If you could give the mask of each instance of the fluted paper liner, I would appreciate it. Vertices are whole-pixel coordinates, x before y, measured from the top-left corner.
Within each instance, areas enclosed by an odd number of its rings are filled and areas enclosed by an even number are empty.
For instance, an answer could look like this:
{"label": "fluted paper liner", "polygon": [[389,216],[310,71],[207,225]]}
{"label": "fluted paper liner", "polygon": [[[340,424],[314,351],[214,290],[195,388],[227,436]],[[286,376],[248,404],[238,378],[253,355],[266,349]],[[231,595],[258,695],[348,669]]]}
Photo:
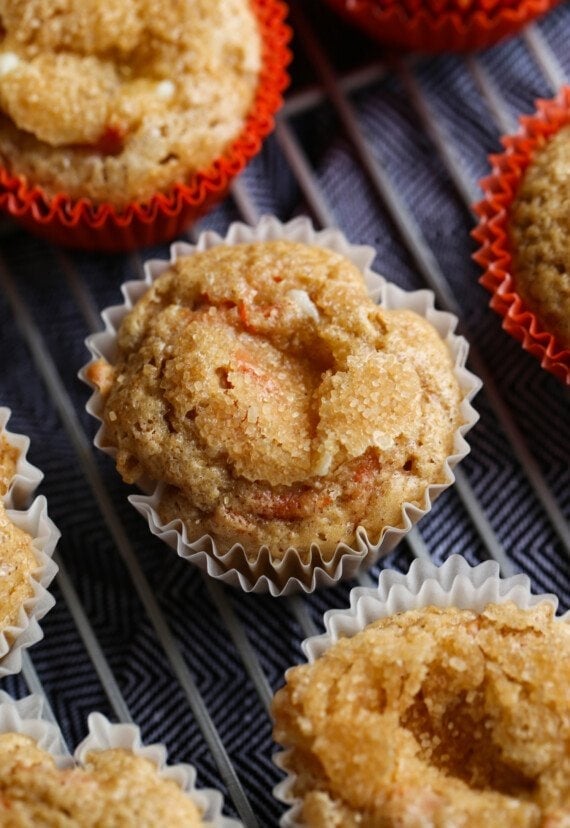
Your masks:
{"label": "fluted paper liner", "polygon": [[208,828],[238,828],[243,824],[222,814],[223,794],[211,789],[195,789],[196,769],[188,764],[166,765],[167,751],[162,744],[143,745],[138,726],[131,724],[112,724],[102,714],[95,712],[88,716],[89,735],[77,746],[72,758],[67,749],[59,729],[54,723],[43,718],[44,702],[40,696],[32,695],[17,701],[12,700],[6,693],[0,691],[0,733],[13,732],[20,733],[30,737],[44,750],[53,756],[59,768],[83,767],[90,752],[121,748],[150,761],[156,766],[161,777],[175,782],[193,801],[199,809]]}
{"label": "fluted paper liner", "polygon": [[212,161],[208,167],[198,171],[185,181],[175,182],[168,192],[159,192],[147,201],[133,201],[119,211],[111,202],[96,203],[86,198],[72,198],[63,191],[50,196],[39,185],[35,185],[0,165],[0,208],[30,231],[53,242],[76,248],[111,251],[121,251],[158,244],[171,239],[210,209],[225,196],[232,180],[260,150],[264,139],[273,130],[275,114],[282,104],[282,93],[290,81],[286,69],[292,57],[287,45],[291,37],[291,29],[284,23],[288,7],[280,0],[251,0],[252,10],[257,19],[262,43],[262,63],[257,93],[242,128],[223,153]]}
{"label": "fluted paper liner", "polygon": [[516,290],[516,278],[513,274],[513,263],[508,230],[510,208],[526,169],[532,161],[533,154],[545,144],[547,140],[561,128],[570,124],[570,86],[564,86],[554,100],[537,100],[537,109],[533,115],[520,118],[519,134],[502,137],[505,152],[489,156],[492,167],[492,174],[481,181],[484,198],[473,207],[480,220],[472,235],[481,245],[473,257],[485,270],[480,282],[493,294],[489,305],[503,317],[502,327],[522,343],[522,347],[539,359],[542,367],[570,386],[570,349],[563,347],[545,327],[535,313],[529,310]]}
{"label": "fluted paper liner", "polygon": [[[226,553],[219,552],[212,537],[190,538],[181,519],[162,525],[157,511],[162,489],[161,484],[148,480],[138,481],[146,495],[131,495],[128,500],[147,520],[151,531],[177,550],[179,555],[195,564],[212,576],[248,592],[269,592],[275,596],[302,590],[310,592],[319,587],[331,586],[340,580],[352,577],[361,569],[369,567],[382,555],[387,554],[430,508],[436,497],[454,481],[453,468],[470,450],[464,437],[479,417],[469,402],[481,385],[480,381],[465,368],[468,346],[464,338],[453,333],[458,320],[452,314],[435,310],[433,293],[428,290],[406,292],[369,269],[375,253],[372,247],[350,245],[338,230],[330,229],[316,232],[308,219],[301,217],[283,225],[275,217],[265,216],[255,228],[239,223],[232,224],[225,238],[209,230],[201,235],[196,245],[177,243],[172,246],[170,261],[151,261],[146,264],[144,279],[125,283],[121,288],[125,301],[123,305],[110,307],[102,313],[105,330],[88,338],[86,342],[94,361],[102,356],[112,364],[116,355],[115,346],[116,334],[122,319],[158,276],[179,257],[220,245],[286,239],[330,249],[348,257],[363,273],[371,296],[385,308],[409,308],[431,322],[447,345],[452,356],[455,374],[463,395],[460,407],[461,425],[455,434],[453,454],[446,460],[444,482],[427,486],[420,506],[403,503],[401,526],[384,528],[379,538],[372,542],[362,527],[357,528],[355,547],[339,544],[330,561],[323,561],[317,542],[312,545],[309,563],[302,564],[296,549],[289,549],[280,561],[272,560],[268,549],[262,546],[255,561],[249,560],[240,544],[236,544]],[[87,404],[87,411],[101,421],[105,403],[96,387]],[[103,423],[95,436],[95,445],[113,458],[117,452],[107,439],[105,427]],[[79,376],[94,388],[86,379],[86,365]]]}
{"label": "fluted paper liner", "polygon": [[19,611],[17,623],[0,631],[0,677],[19,672],[22,667],[22,651],[41,640],[44,635],[38,623],[56,602],[47,589],[57,571],[57,566],[51,558],[60,534],[48,515],[46,498],[40,495],[26,508],[43,476],[39,469],[30,464],[26,457],[30,441],[27,437],[9,432],[6,427],[10,416],[10,409],[0,407],[0,435],[20,451],[15,475],[3,500],[8,516],[14,524],[30,535],[38,566],[32,576],[33,595],[25,601]]}
{"label": "fluted paper liner", "polygon": [[[529,577],[522,574],[504,578],[499,575],[499,565],[492,560],[472,567],[460,555],[453,555],[439,567],[428,560],[420,559],[413,561],[407,575],[390,569],[381,571],[377,588],[356,588],[350,591],[350,607],[346,609],[332,609],[324,614],[325,633],[305,640],[301,645],[308,662],[313,663],[334,645],[340,638],[352,637],[376,620],[410,610],[431,606],[467,609],[479,613],[490,603],[514,602],[520,609],[528,609],[546,601],[556,610],[559,601],[554,594],[532,595]],[[283,750],[273,756],[274,763],[289,775],[274,788],[276,798],[290,807],[280,820],[280,828],[302,828],[301,815],[302,802],[294,794],[295,775],[289,772],[288,761],[291,751]],[[561,623],[570,623],[570,611],[557,619]]]}
{"label": "fluted paper liner", "polygon": [[558,4],[559,0],[520,0],[511,4],[494,0],[482,0],[472,3],[462,3],[458,1],[455,7],[448,3],[444,9],[442,4],[419,2],[414,5],[397,0],[326,0],[329,4],[345,18],[385,45],[430,53],[471,51],[489,46],[506,37],[515,33],[528,23],[542,15]]}

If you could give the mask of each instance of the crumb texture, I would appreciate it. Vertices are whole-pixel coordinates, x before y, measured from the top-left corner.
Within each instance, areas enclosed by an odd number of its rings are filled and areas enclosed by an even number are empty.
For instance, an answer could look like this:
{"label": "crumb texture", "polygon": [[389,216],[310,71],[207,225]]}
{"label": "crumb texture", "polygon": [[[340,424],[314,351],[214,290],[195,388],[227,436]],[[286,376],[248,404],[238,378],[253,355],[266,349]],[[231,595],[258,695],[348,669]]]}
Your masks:
{"label": "crumb texture", "polygon": [[557,342],[566,349],[570,347],[570,125],[557,132],[536,154],[526,171],[510,211],[510,232],[513,251],[514,277],[516,289],[530,310],[536,314],[545,329],[556,337]]}
{"label": "crumb texture", "polygon": [[480,615],[455,608],[429,608],[405,612],[373,623],[352,638],[341,639],[313,664],[292,668],[287,674],[287,684],[274,696],[275,740],[289,749],[288,770],[296,775],[295,794],[302,802],[303,825],[309,828],[489,828],[500,825],[518,828],[564,828],[570,821],[570,625],[555,620],[549,604],[523,611],[511,603],[488,605]]}
{"label": "crumb texture", "polygon": [[239,541],[253,556],[264,543],[277,558],[291,546],[307,552],[316,540],[326,558],[341,541],[354,543],[356,527],[363,525],[374,543],[386,525],[400,525],[403,501],[422,502],[428,484],[445,480],[444,463],[453,450],[454,432],[458,426],[460,394],[447,348],[431,325],[411,311],[383,311],[368,296],[362,274],[343,256],[323,249],[284,241],[217,247],[182,259],[160,276],[123,321],[118,336],[118,357],[113,367],[101,361],[91,366],[90,377],[105,396],[104,418],[110,444],[117,447],[117,467],[125,480],[132,483],[143,476],[168,483],[161,505],[162,520],[183,519],[192,539],[209,532],[223,550]]}
{"label": "crumb texture", "polygon": [[0,439],[0,497],[6,494],[10,486],[16,472],[17,464],[19,456],[19,452],[17,448],[9,443],[4,435]]}
{"label": "crumb texture", "polygon": [[33,595],[33,588],[31,584],[31,576],[38,567],[31,536],[13,523],[8,516],[4,506],[0,501],[0,630],[4,631],[6,627],[17,624],[19,612],[25,601]]}
{"label": "crumb texture", "polygon": [[112,749],[90,753],[83,768],[59,770],[52,756],[42,750],[28,737],[14,733],[0,734],[0,823],[15,828],[43,825],[53,828],[148,828],[171,825],[183,828],[198,828],[204,824],[195,804],[174,782],[160,777],[154,764],[144,758],[122,749]]}
{"label": "crumb texture", "polygon": [[75,198],[84,197],[121,206],[133,200],[144,200],[210,166],[242,129],[257,88],[261,63],[261,39],[253,10],[247,0],[129,0],[119,3],[103,0],[0,0],[0,160],[9,170],[42,187],[49,194],[62,191]]}
{"label": "crumb texture", "polygon": [[[33,588],[31,584],[31,576],[38,567],[31,536],[18,527],[11,521],[1,500],[0,501],[0,631],[4,631],[8,626],[17,625],[19,613],[25,601],[33,595]],[[0,496],[4,495],[8,490],[16,470],[19,453],[17,449],[9,444],[4,436],[0,440]]]}

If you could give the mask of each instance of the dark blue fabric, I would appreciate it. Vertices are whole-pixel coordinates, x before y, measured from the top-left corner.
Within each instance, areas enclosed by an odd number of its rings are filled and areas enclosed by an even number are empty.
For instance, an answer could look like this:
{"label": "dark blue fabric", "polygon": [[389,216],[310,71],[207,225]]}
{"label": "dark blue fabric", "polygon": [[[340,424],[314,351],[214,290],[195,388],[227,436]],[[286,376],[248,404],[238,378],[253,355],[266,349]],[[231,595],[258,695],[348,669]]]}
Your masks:
{"label": "dark blue fabric", "polygon": [[[0,289],[0,403],[13,409],[10,428],[32,437],[30,459],[46,473],[40,490],[47,496],[51,515],[63,534],[58,551],[144,740],[165,742],[172,760],[196,764],[199,785],[217,787],[225,793],[227,813],[236,813],[214,762],[79,465],[77,453],[37,370],[6,295]],[[464,322],[565,516],[570,513],[568,399],[565,389],[501,329],[499,318],[488,307],[488,295],[478,284],[479,269],[472,263],[471,215],[454,190],[447,168],[425,133],[399,76],[390,70],[383,79],[351,96],[360,124],[400,196],[418,224],[462,310]],[[272,765],[271,723],[200,574],[152,536],[125,499],[131,490],[120,481],[111,461],[93,449],[96,463],[124,529],[188,665],[262,826],[276,825],[282,809],[270,792],[280,775]],[[482,419],[469,437],[473,452],[461,466],[515,568],[529,574],[535,591],[556,591],[564,609],[570,606],[569,562],[553,528],[501,428],[484,391],[475,400]],[[366,176],[328,101],[290,121],[311,162],[319,185],[336,222],[352,242],[372,244],[377,250],[375,269],[409,290],[425,286],[419,269]],[[60,378],[80,424],[91,440],[97,426],[84,410],[88,393],[75,376],[88,357],[83,342],[89,327],[64,272],[59,251],[10,226],[1,239],[2,256]],[[413,71],[430,107],[472,184],[488,172],[486,154],[500,149],[499,132],[463,57],[418,58]],[[68,742],[75,745],[85,734],[87,713],[98,709],[112,717],[110,705],[57,585],[53,586],[58,603],[44,620],[45,640],[31,651],[32,659]],[[304,636],[288,602],[224,590],[224,598],[240,620],[273,690],[282,684],[285,668],[301,659],[300,643]],[[480,60],[502,94],[511,115],[532,111],[534,98],[553,94],[521,37],[482,53]],[[275,136],[243,174],[243,181],[257,209],[287,219],[308,210]],[[419,528],[435,562],[457,551],[474,564],[488,554],[455,489],[447,490]],[[119,283],[139,275],[133,257],[74,253],[69,256],[97,310],[120,301]],[[382,52],[312,1],[301,4],[318,22],[334,66],[347,71]],[[563,68],[570,72],[570,6],[562,5],[539,25]],[[351,583],[303,599],[313,622],[319,627],[325,609],[346,606]],[[199,224],[225,233],[228,223],[240,217],[231,198]],[[405,542],[370,573],[375,578],[381,566],[407,569],[413,557]],[[300,54],[294,68],[295,89],[316,81],[309,56]],[[19,697],[28,691],[21,676],[4,680],[1,687]],[[167,246],[147,252],[166,257]]]}

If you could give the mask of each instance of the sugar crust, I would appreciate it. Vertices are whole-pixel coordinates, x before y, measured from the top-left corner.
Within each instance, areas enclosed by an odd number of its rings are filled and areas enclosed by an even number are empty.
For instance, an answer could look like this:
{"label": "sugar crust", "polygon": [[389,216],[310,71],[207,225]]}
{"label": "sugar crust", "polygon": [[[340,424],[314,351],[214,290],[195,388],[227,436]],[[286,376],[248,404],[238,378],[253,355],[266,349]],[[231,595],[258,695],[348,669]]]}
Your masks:
{"label": "sugar crust", "polygon": [[[9,626],[17,624],[19,612],[25,601],[32,596],[34,591],[31,582],[31,576],[38,567],[36,556],[33,547],[33,540],[29,534],[18,527],[10,520],[0,498],[0,631],[4,631]],[[16,470],[19,453],[18,449],[11,445],[3,435],[0,439],[0,496],[6,494]]]}
{"label": "sugar crust", "polygon": [[34,594],[31,578],[33,574],[38,568],[38,564],[34,550],[32,538],[29,534],[18,527],[9,519],[4,506],[0,500],[0,631],[4,631],[6,627],[17,624],[19,612],[25,601]]}
{"label": "sugar crust", "polygon": [[510,210],[509,226],[514,265],[514,278],[516,289],[528,307],[537,314],[545,329],[555,335],[558,342],[565,348],[570,347],[570,125],[559,130],[534,156],[524,175]]}
{"label": "sugar crust", "polygon": [[134,200],[145,201],[157,192],[168,190],[175,182],[188,180],[198,170],[208,168],[242,129],[257,88],[261,63],[261,37],[249,0],[124,0],[120,3],[99,0],[0,0],[0,75],[0,160],[11,172],[41,186],[49,195],[62,191],[74,198],[86,197],[98,202],[108,201],[120,207]]}
{"label": "sugar crust", "polygon": [[541,604],[527,611],[509,603],[488,605],[480,615],[466,610],[430,607],[406,612],[373,623],[352,638],[341,639],[314,663],[289,669],[286,686],[277,692],[273,705],[276,741],[292,750],[286,768],[297,776],[293,793],[302,801],[302,824],[308,828],[452,828],[488,828],[499,825],[520,828],[563,828],[570,821],[570,625],[554,620],[551,605]]}
{"label": "sugar crust", "polygon": [[161,778],[152,762],[123,749],[113,749],[89,753],[82,769],[58,770],[53,757],[41,749],[28,737],[14,733],[0,734],[0,823],[15,828],[27,828],[32,825],[47,825],[60,828],[115,828],[119,825],[123,828],[152,828],[170,825],[198,828],[204,824],[196,806],[174,781]]}
{"label": "sugar crust", "polygon": [[104,419],[109,444],[117,447],[117,468],[128,483],[145,476],[168,484],[160,508],[162,520],[182,518],[192,539],[209,532],[222,551],[238,541],[252,557],[264,543],[277,560],[293,545],[304,558],[315,540],[326,560],[341,541],[354,544],[356,527],[364,525],[374,543],[386,525],[401,525],[403,501],[420,503],[429,483],[444,481],[444,462],[451,453],[459,416],[460,393],[447,347],[429,323],[410,311],[384,311],[369,298],[361,272],[343,256],[320,248],[284,241],[216,247],[181,259],[159,278],[124,319],[118,334],[118,356],[113,366],[97,361],[87,373],[105,397]]}
{"label": "sugar crust", "polygon": [[14,446],[9,443],[5,436],[0,436],[0,497],[6,494],[15,475],[19,456],[19,450]]}

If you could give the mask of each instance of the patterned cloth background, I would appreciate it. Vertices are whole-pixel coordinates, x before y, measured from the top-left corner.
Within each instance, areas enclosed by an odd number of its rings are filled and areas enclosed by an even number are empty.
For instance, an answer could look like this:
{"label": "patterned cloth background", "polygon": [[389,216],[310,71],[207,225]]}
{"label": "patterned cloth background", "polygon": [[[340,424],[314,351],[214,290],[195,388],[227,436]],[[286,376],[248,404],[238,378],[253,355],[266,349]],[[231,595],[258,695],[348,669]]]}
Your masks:
{"label": "patterned cloth background", "polygon": [[[296,601],[245,595],[214,585],[149,534],[145,524],[125,500],[130,489],[122,484],[110,461],[91,446],[96,424],[83,410],[89,393],[75,376],[88,357],[83,343],[103,308],[120,300],[119,284],[140,274],[140,258],[62,252],[12,226],[2,227],[0,281],[0,404],[12,407],[11,429],[31,436],[30,459],[46,473],[40,491],[47,495],[50,513],[62,533],[58,556],[65,571],[53,588],[58,603],[42,623],[46,639],[29,652],[46,695],[71,747],[85,735],[87,714],[94,709],[117,718],[105,686],[93,664],[72,612],[82,608],[133,720],[141,726],[144,740],[165,742],[171,761],[189,761],[198,767],[198,785],[218,787],[226,796],[226,813],[243,816],[248,825],[274,826],[283,810],[270,793],[280,774],[272,765],[271,723],[266,710],[268,691],[279,687],[286,667],[301,660],[300,643],[312,625],[318,631],[325,609],[346,606],[352,583]],[[570,506],[567,390],[501,329],[499,318],[488,307],[488,295],[478,284],[479,268],[470,260],[472,216],[455,189],[443,159],[426,132],[397,63],[388,63],[383,77],[349,94],[357,121],[398,196],[417,224],[462,313],[462,330],[476,346],[540,476],[542,490],[550,494],[563,520],[557,532],[524,465],[518,460],[498,418],[490,393],[480,392],[475,402],[482,418],[470,436],[472,454],[461,466],[481,509],[513,567],[528,574],[536,591],[556,591],[565,610],[570,604],[570,582],[567,520]],[[482,69],[499,91],[508,119],[532,110],[534,99],[555,94],[525,40],[519,36],[469,60],[458,56],[415,58],[406,64],[476,197],[476,183],[488,170],[486,154],[499,150],[500,129],[474,78]],[[352,242],[372,244],[377,250],[375,269],[409,290],[426,286],[421,270],[376,192],[329,100],[323,99],[286,122],[304,151],[330,215]],[[275,135],[241,179],[257,212],[274,212],[283,220],[311,210]],[[421,537],[436,562],[457,551],[473,562],[487,558],[490,551],[454,487],[446,492],[420,526]],[[344,25],[315,0],[297,3],[339,76],[383,57],[381,49]],[[570,74],[570,5],[562,5],[537,25],[564,72]],[[197,719],[202,701],[240,782],[224,779]],[[313,54],[304,53],[298,38],[292,94],[318,83]],[[242,217],[231,197],[199,225],[225,232],[229,222]],[[405,542],[381,566],[407,569],[413,557]],[[1,686],[15,697],[29,692],[22,676],[3,680]],[[254,664],[248,669],[237,646],[243,634]],[[142,252],[141,257],[167,256],[167,247]]]}

